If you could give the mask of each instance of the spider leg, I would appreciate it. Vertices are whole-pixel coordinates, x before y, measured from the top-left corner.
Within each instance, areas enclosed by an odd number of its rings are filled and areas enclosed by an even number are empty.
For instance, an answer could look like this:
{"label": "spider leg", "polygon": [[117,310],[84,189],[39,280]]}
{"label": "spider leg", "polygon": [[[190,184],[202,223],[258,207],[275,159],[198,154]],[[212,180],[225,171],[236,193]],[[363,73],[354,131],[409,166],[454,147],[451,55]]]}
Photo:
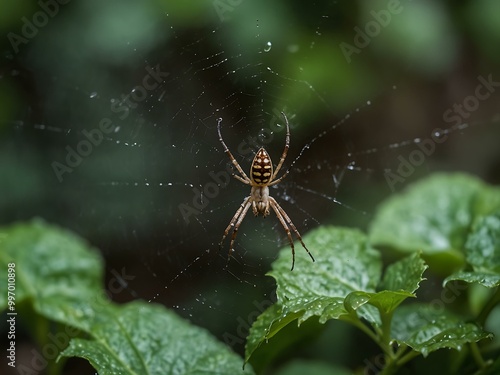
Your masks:
{"label": "spider leg", "polygon": [[234,166],[238,171],[240,173],[242,177],[239,176],[235,174],[233,176],[242,182],[249,185],[251,184],[251,181],[234,157],[227,146],[223,140],[221,133],[220,127],[221,127],[222,118],[219,118],[218,121],[218,126],[217,124],[218,130],[219,140],[223,146],[225,152],[228,156]]}
{"label": "spider leg", "polygon": [[232,218],[230,222],[226,228],[224,232],[221,241],[219,242],[219,246],[221,249],[224,240],[228,234],[230,230],[234,225],[248,201],[251,197],[246,197]]}
{"label": "spider leg", "polygon": [[252,184],[250,183],[252,182],[248,180],[248,181],[243,178],[240,176],[236,174],[232,174],[233,177],[242,182],[248,185]]}
{"label": "spider leg", "polygon": [[281,206],[277,202],[273,197],[269,197],[270,204],[276,213],[287,233],[292,249],[293,260],[292,267],[292,271],[294,264],[294,248],[293,246],[289,228],[285,225],[287,224],[290,226],[298,238],[301,244],[311,258],[314,263],[315,261],[313,256],[310,252],[305,245],[299,232],[296,228],[292,221]]}
{"label": "spider leg", "polygon": [[268,186],[272,186],[277,184],[283,180],[289,173],[289,170],[287,170],[281,177],[277,179],[272,181],[272,182],[267,185]]}
{"label": "spider leg", "polygon": [[277,203],[274,201],[270,200],[270,206],[272,207],[276,214],[279,220],[286,232],[291,247],[292,253],[292,265],[291,270],[292,272],[294,268],[295,258],[295,252],[294,245],[290,230],[281,213],[277,207],[276,208]]}
{"label": "spider leg", "polygon": [[233,246],[237,235],[238,230],[251,205],[252,204],[248,201],[244,204],[244,208],[235,224],[232,235],[230,245],[230,251],[233,250]]}
{"label": "spider leg", "polygon": [[242,221],[246,215],[248,210],[251,205],[250,200],[251,197],[249,195],[243,202],[238,209],[224,232],[223,236],[219,244],[220,249],[224,240],[228,234],[231,228],[234,228],[231,238],[230,247],[228,252],[228,256],[227,263],[229,263],[230,258],[233,247],[239,227]]}
{"label": "spider leg", "polygon": [[255,200],[252,200],[252,210],[255,216],[258,216],[258,212],[256,202]]}
{"label": "spider leg", "polygon": [[[286,135],[284,151],[283,152],[279,162],[272,176],[271,181],[273,181],[275,177],[276,177],[284,162],[287,155],[290,143],[290,135],[289,124],[286,116],[283,111],[281,113],[285,120],[287,132]],[[272,185],[273,185],[282,180],[288,173],[288,171],[278,180],[273,182]]]}

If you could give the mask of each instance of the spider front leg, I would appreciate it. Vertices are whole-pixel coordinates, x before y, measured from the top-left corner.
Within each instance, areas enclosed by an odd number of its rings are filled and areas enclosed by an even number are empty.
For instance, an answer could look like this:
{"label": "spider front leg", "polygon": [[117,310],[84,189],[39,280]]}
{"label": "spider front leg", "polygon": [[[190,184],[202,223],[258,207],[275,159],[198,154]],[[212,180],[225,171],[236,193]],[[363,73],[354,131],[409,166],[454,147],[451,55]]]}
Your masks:
{"label": "spider front leg", "polygon": [[254,200],[252,200],[252,209],[254,216],[258,216],[258,212],[259,214],[257,207],[256,201]]}
{"label": "spider front leg", "polygon": [[269,202],[265,203],[261,201],[259,202],[254,201],[256,200],[252,200],[252,210],[254,214],[254,216],[258,216],[261,212],[264,218],[269,215],[270,211],[269,206]]}
{"label": "spider front leg", "polygon": [[224,240],[228,234],[232,227],[233,228],[233,232],[231,237],[230,246],[228,253],[227,265],[229,263],[230,257],[233,250],[233,246],[236,238],[237,233],[242,221],[246,215],[251,205],[250,200],[251,197],[249,195],[243,202],[238,209],[224,232],[223,236],[219,244],[219,248],[221,248]]}
{"label": "spider front leg", "polygon": [[251,182],[251,181],[244,171],[242,169],[238,162],[236,160],[223,140],[220,128],[221,126],[222,118],[219,118],[218,121],[218,126],[217,124],[218,130],[219,140],[221,143],[223,147],[225,152],[229,158],[232,164],[237,170],[241,175],[241,176],[234,174],[231,175],[240,181],[250,186]]}

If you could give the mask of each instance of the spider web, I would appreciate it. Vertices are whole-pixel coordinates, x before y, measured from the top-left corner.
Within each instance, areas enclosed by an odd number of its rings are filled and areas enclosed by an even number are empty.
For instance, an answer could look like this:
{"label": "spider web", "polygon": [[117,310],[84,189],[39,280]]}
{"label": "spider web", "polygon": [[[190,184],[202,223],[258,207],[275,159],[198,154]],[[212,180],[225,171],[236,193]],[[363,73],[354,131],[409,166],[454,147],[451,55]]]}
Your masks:
{"label": "spider web", "polygon": [[[385,8],[360,2],[360,18],[350,7],[334,1],[314,2],[304,11],[300,3],[270,5],[261,1],[214,2],[181,17],[163,4],[138,5],[131,2],[106,5],[88,2],[61,9],[17,55],[6,45],[1,81],[16,93],[16,107],[2,111],[4,175],[4,189],[10,193],[2,208],[4,222],[40,216],[76,231],[99,248],[107,259],[108,279],[119,273],[124,292],[112,296],[117,302],[139,298],[163,304],[224,339],[229,333],[238,339],[229,344],[242,350],[242,321],[274,300],[274,283],[266,274],[281,247],[288,246],[287,236],[274,214],[267,218],[247,216],[239,229],[235,250],[226,269],[230,237],[219,250],[218,243],[231,218],[250,189],[229,176],[230,165],[217,136],[217,119],[222,118],[222,134],[227,145],[246,173],[255,152],[264,146],[276,165],[284,147],[285,133],[281,111],[285,112],[291,125],[291,144],[283,169],[291,173],[270,191],[303,235],[316,227],[331,224],[366,228],[378,201],[433,170],[466,170],[495,182],[499,151],[491,134],[499,134],[496,92],[457,123],[443,120],[443,114],[468,95],[473,95],[479,77],[500,77],[491,68],[462,70],[467,77],[462,79],[449,61],[433,70],[411,59],[393,64],[382,46],[394,37],[397,19],[373,37],[370,45],[347,57],[340,44],[354,44],[355,26],[364,28],[372,20],[370,10]],[[444,88],[431,90],[437,79],[461,86],[443,100]],[[424,150],[437,133],[434,149],[420,163],[412,162],[415,150]],[[72,155],[84,140],[96,142],[85,157]],[[405,12],[400,17],[416,17],[422,6],[404,2]],[[410,161],[404,176],[400,173],[403,161]],[[405,52],[410,56],[422,52],[416,47]],[[76,26],[84,18],[87,27]],[[451,39],[449,48],[458,53]]]}

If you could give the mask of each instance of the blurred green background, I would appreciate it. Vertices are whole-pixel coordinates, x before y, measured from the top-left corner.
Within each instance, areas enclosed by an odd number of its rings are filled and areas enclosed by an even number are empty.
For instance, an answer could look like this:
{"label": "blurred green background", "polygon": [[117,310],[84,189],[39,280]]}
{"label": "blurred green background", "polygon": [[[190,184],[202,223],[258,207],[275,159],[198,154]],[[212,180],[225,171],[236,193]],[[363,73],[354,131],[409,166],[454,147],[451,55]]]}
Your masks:
{"label": "blurred green background", "polygon": [[[220,254],[217,245],[224,229],[249,190],[234,180],[212,197],[204,196],[206,207],[186,223],[178,204],[193,205],[194,188],[202,189],[212,182],[210,172],[224,171],[227,162],[216,133],[217,118],[223,117],[223,137],[246,172],[251,155],[238,149],[242,142],[268,128],[271,120],[284,109],[293,128],[287,168],[294,162],[292,172],[273,192],[302,233],[323,223],[365,228],[378,202],[432,171],[466,171],[494,184],[500,182],[500,135],[499,86],[491,85],[487,98],[478,99],[477,88],[483,79],[500,83],[500,3],[493,1],[250,1],[95,1],[21,1],[0,3],[0,139],[0,219],[3,225],[37,216],[75,231],[101,250],[108,262],[108,280],[117,269],[134,276],[123,293],[112,296],[117,302],[140,298],[163,303],[219,336],[238,329],[238,318],[255,310],[251,302],[272,299],[273,282],[264,276],[280,245],[286,246],[286,236],[276,219],[246,219],[239,233],[236,250],[229,272],[224,271],[228,242]],[[387,171],[396,172],[402,162],[440,127],[448,137],[415,170],[391,188],[387,181]],[[113,130],[69,171],[57,177],[53,163],[67,164],[68,148],[75,150],[86,138],[83,131],[95,131],[103,119],[111,119]],[[285,140],[281,128],[273,133],[270,142],[262,142],[277,163]],[[317,340],[306,354],[331,359],[331,352],[317,349],[321,345]],[[347,365],[362,362],[356,355],[339,355],[337,360]],[[450,121],[450,114],[457,115],[459,104],[471,109]],[[152,71],[161,72],[160,82],[147,77]],[[347,332],[345,350],[356,344]]]}

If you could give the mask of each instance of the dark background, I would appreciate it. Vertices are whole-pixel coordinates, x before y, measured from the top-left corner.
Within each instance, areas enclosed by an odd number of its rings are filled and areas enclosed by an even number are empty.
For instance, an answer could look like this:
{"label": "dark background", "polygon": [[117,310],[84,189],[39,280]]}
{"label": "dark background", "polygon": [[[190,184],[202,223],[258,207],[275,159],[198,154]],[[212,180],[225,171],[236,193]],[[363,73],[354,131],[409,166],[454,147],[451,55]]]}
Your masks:
{"label": "dark background", "polygon": [[[243,1],[70,1],[66,4],[23,0],[0,5],[0,221],[5,225],[38,217],[76,232],[101,251],[106,261],[108,283],[121,272],[129,275],[127,287],[111,296],[117,303],[139,298],[161,303],[222,338],[225,332],[236,333],[240,317],[246,318],[255,308],[254,303],[273,299],[273,281],[265,275],[280,246],[287,246],[285,233],[274,217],[264,220],[248,215],[240,230],[235,253],[228,270],[224,270],[229,240],[219,253],[218,240],[249,189],[234,180],[211,197],[204,196],[205,208],[185,222],[178,205],[192,206],[196,188],[202,190],[213,181],[209,174],[225,171],[227,160],[216,134],[217,118],[222,117],[224,139],[246,172],[255,149],[263,144],[277,164],[284,144],[283,128],[247,147],[247,140],[268,129],[280,111],[285,111],[292,127],[291,146],[285,167],[293,166],[290,175],[272,192],[303,234],[320,225],[331,224],[366,228],[378,202],[433,171],[465,171],[496,185],[500,180],[499,86],[486,98],[474,100],[481,77],[500,83],[500,3],[492,1]],[[357,337],[332,323],[327,328],[344,337],[346,354],[333,358],[326,339],[315,340],[299,354],[352,365],[364,360],[351,352]],[[72,170],[57,177],[53,163],[67,164],[68,149],[76,150],[103,119],[111,119],[112,129]],[[446,137],[409,174],[391,187],[386,173],[394,173],[438,128]],[[150,90],[142,90],[143,82],[152,69],[160,69],[165,79]],[[474,109],[452,119],[449,113],[465,102]],[[348,44],[359,49],[347,58],[341,49]],[[30,339],[26,337],[26,355],[29,362]],[[355,40],[360,31],[373,35]]]}

